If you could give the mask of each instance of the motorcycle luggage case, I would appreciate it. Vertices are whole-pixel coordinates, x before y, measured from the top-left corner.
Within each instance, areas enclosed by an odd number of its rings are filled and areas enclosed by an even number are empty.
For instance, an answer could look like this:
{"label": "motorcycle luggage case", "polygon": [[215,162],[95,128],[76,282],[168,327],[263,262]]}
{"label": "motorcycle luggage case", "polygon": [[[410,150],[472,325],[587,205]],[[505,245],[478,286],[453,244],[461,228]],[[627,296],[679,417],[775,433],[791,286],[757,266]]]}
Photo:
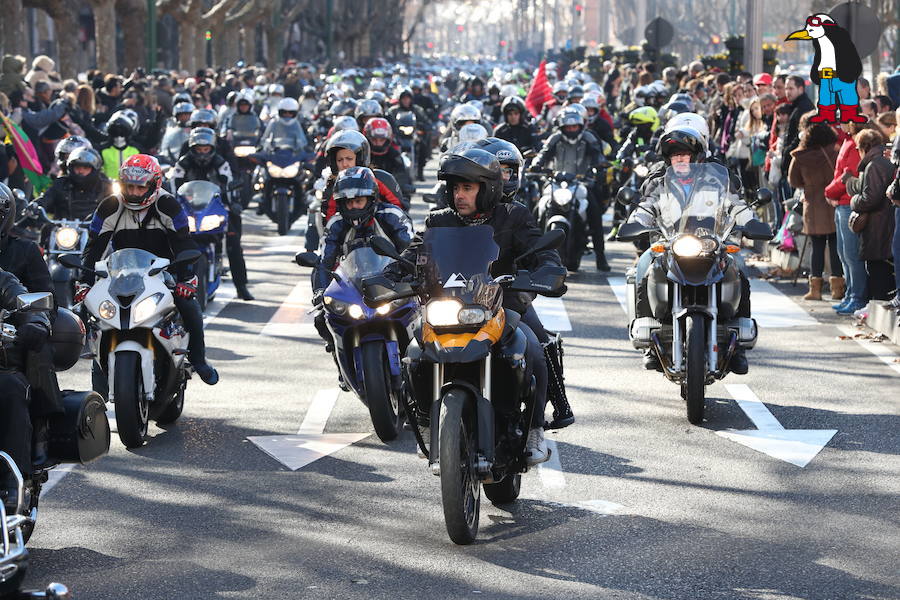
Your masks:
{"label": "motorcycle luggage case", "polygon": [[107,454],[110,446],[111,434],[109,423],[106,414],[106,407],[100,395],[93,391],[81,391],[65,390],[61,392],[64,413],[55,417],[50,423],[49,454],[61,463],[76,463],[85,464]]}

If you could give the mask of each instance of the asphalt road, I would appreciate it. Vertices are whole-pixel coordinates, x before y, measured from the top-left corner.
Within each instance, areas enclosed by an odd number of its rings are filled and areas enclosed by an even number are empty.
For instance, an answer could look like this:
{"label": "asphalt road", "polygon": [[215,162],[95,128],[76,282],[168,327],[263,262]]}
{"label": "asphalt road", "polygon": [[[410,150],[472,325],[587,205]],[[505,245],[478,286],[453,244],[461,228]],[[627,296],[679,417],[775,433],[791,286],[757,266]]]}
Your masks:
{"label": "asphalt road", "polygon": [[[496,508],[483,499],[479,539],[473,546],[457,547],[446,537],[438,481],[416,455],[411,432],[386,445],[375,437],[365,407],[349,393],[338,393],[335,370],[307,316],[309,271],[290,262],[302,243],[300,223],[290,237],[278,238],[271,223],[247,213],[245,243],[255,302],[219,301],[207,326],[209,357],[222,375],[217,387],[191,382],[183,419],[164,430],[151,425],[150,443],[136,451],[126,451],[114,433],[110,455],[90,465],[71,469],[43,496],[38,527],[31,541],[30,584],[63,581],[83,599],[262,598],[551,598],[835,600],[900,598],[900,414],[897,391],[900,365],[874,355],[863,341],[837,339],[846,320],[834,317],[825,302],[805,303],[790,285],[766,288],[753,300],[777,327],[762,326],[748,376],[731,376],[707,388],[712,411],[702,427],[688,425],[678,388],[657,373],[644,371],[627,338],[625,316],[613,288],[635,256],[627,244],[610,245],[611,280],[598,274],[587,256],[562,303],[572,330],[565,332],[567,385],[578,423],[550,436],[560,460],[524,475],[522,498],[514,504]],[[296,471],[289,470],[247,438],[296,434],[315,398],[336,397],[325,432],[371,434]],[[767,429],[838,431],[804,468],[740,444],[716,432],[757,429],[733,397],[750,394],[744,404]],[[90,381],[86,362],[61,377],[65,387],[84,388]],[[761,399],[777,423],[752,401]],[[425,211],[417,198],[416,217]]]}

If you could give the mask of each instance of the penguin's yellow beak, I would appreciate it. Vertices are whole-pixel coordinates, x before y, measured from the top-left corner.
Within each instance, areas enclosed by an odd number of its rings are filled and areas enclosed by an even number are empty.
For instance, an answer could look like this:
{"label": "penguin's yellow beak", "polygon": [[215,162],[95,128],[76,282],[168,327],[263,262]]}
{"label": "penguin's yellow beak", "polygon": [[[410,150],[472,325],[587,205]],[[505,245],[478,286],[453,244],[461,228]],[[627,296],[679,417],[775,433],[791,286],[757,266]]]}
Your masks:
{"label": "penguin's yellow beak", "polygon": [[790,34],[784,41],[793,40],[811,40],[813,39],[805,29],[801,29]]}

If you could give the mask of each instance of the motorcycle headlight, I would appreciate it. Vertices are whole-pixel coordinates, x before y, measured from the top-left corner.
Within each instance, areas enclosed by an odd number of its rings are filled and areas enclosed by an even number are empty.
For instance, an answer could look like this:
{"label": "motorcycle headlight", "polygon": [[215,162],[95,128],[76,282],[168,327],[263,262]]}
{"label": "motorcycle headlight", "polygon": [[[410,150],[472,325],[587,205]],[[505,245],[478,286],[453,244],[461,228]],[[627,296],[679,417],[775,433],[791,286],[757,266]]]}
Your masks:
{"label": "motorcycle headlight", "polygon": [[675,241],[672,245],[672,250],[676,256],[683,257],[698,257],[703,250],[703,246],[700,239],[692,235],[684,235],[675,240]]}
{"label": "motorcycle headlight", "polygon": [[409,302],[409,298],[401,298],[381,305],[376,308],[376,314],[383,316],[389,314],[393,310],[394,310],[403,306]]}
{"label": "motorcycle headlight", "polygon": [[476,325],[485,322],[490,316],[487,310],[477,307],[472,308],[464,308],[459,311],[458,318],[460,324],[469,325]]}
{"label": "motorcycle headlight", "polygon": [[353,304],[349,306],[348,311],[349,316],[355,319],[362,319],[364,316],[364,312],[361,306],[357,304]]}
{"label": "motorcycle headlight", "polygon": [[141,322],[150,317],[154,314],[159,303],[163,297],[163,293],[156,293],[142,300],[133,307],[132,312],[133,323],[137,323]]}
{"label": "motorcycle headlight", "polygon": [[426,307],[426,321],[431,325],[437,327],[459,325],[460,321],[459,315],[462,307],[460,302],[456,300],[435,300],[428,303]]}
{"label": "motorcycle headlight", "polygon": [[649,172],[649,168],[645,165],[642,164],[635,167],[634,171],[637,176],[641,178],[645,178]]}
{"label": "motorcycle headlight", "polygon": [[69,250],[74,248],[78,243],[80,237],[77,229],[70,227],[59,227],[55,232],[55,240],[56,244],[59,249]]}
{"label": "motorcycle headlight", "polygon": [[238,157],[242,158],[254,153],[256,148],[252,146],[238,146],[234,148],[234,154]]}
{"label": "motorcycle headlight", "polygon": [[412,126],[400,126],[398,128],[401,134],[408,136],[412,135],[414,131],[415,128]]}
{"label": "motorcycle headlight", "polygon": [[224,215],[207,215],[202,218],[200,225],[200,231],[209,231],[217,229],[222,225],[225,219]]}
{"label": "motorcycle headlight", "polygon": [[328,310],[337,315],[342,316],[346,314],[348,309],[348,304],[342,301],[336,299],[331,296],[325,296],[323,300],[324,304]]}
{"label": "motorcycle headlight", "polygon": [[294,163],[285,167],[279,167],[270,161],[267,165],[268,171],[271,177],[279,179],[288,179],[296,177],[298,175],[300,166],[299,162]]}
{"label": "motorcycle headlight", "polygon": [[571,201],[573,197],[572,191],[567,188],[557,188],[553,193],[553,200],[558,204],[562,206],[568,205]]}
{"label": "motorcycle headlight", "polygon": [[188,228],[190,232],[195,232],[197,231],[195,218],[193,216],[189,216],[187,217],[188,223]]}
{"label": "motorcycle headlight", "polygon": [[116,315],[117,309],[114,303],[109,300],[105,300],[100,303],[98,309],[98,313],[100,317],[106,320],[112,320]]}

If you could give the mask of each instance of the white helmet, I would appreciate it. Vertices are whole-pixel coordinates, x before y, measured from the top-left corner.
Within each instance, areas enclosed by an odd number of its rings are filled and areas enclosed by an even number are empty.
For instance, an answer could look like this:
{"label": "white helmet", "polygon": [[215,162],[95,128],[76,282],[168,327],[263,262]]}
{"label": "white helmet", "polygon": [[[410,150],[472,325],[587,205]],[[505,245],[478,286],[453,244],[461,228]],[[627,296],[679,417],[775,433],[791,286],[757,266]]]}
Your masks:
{"label": "white helmet", "polygon": [[275,83],[269,85],[268,92],[270,96],[278,95],[279,96],[284,96],[285,90],[283,85]]}
{"label": "white helmet", "polygon": [[695,113],[690,112],[686,112],[675,115],[668,120],[664,128],[664,134],[673,130],[685,127],[693,129],[700,133],[703,138],[704,144],[708,147],[709,129],[707,121],[701,116]]}
{"label": "white helmet", "polygon": [[474,121],[480,123],[482,119],[482,115],[479,109],[470,104],[460,104],[453,109],[450,116],[451,127],[454,129],[459,130],[461,126],[460,124],[466,121]]}
{"label": "white helmet", "polygon": [[277,108],[279,113],[283,111],[294,112],[299,112],[300,107],[296,99],[289,97],[283,99],[278,103]]}

